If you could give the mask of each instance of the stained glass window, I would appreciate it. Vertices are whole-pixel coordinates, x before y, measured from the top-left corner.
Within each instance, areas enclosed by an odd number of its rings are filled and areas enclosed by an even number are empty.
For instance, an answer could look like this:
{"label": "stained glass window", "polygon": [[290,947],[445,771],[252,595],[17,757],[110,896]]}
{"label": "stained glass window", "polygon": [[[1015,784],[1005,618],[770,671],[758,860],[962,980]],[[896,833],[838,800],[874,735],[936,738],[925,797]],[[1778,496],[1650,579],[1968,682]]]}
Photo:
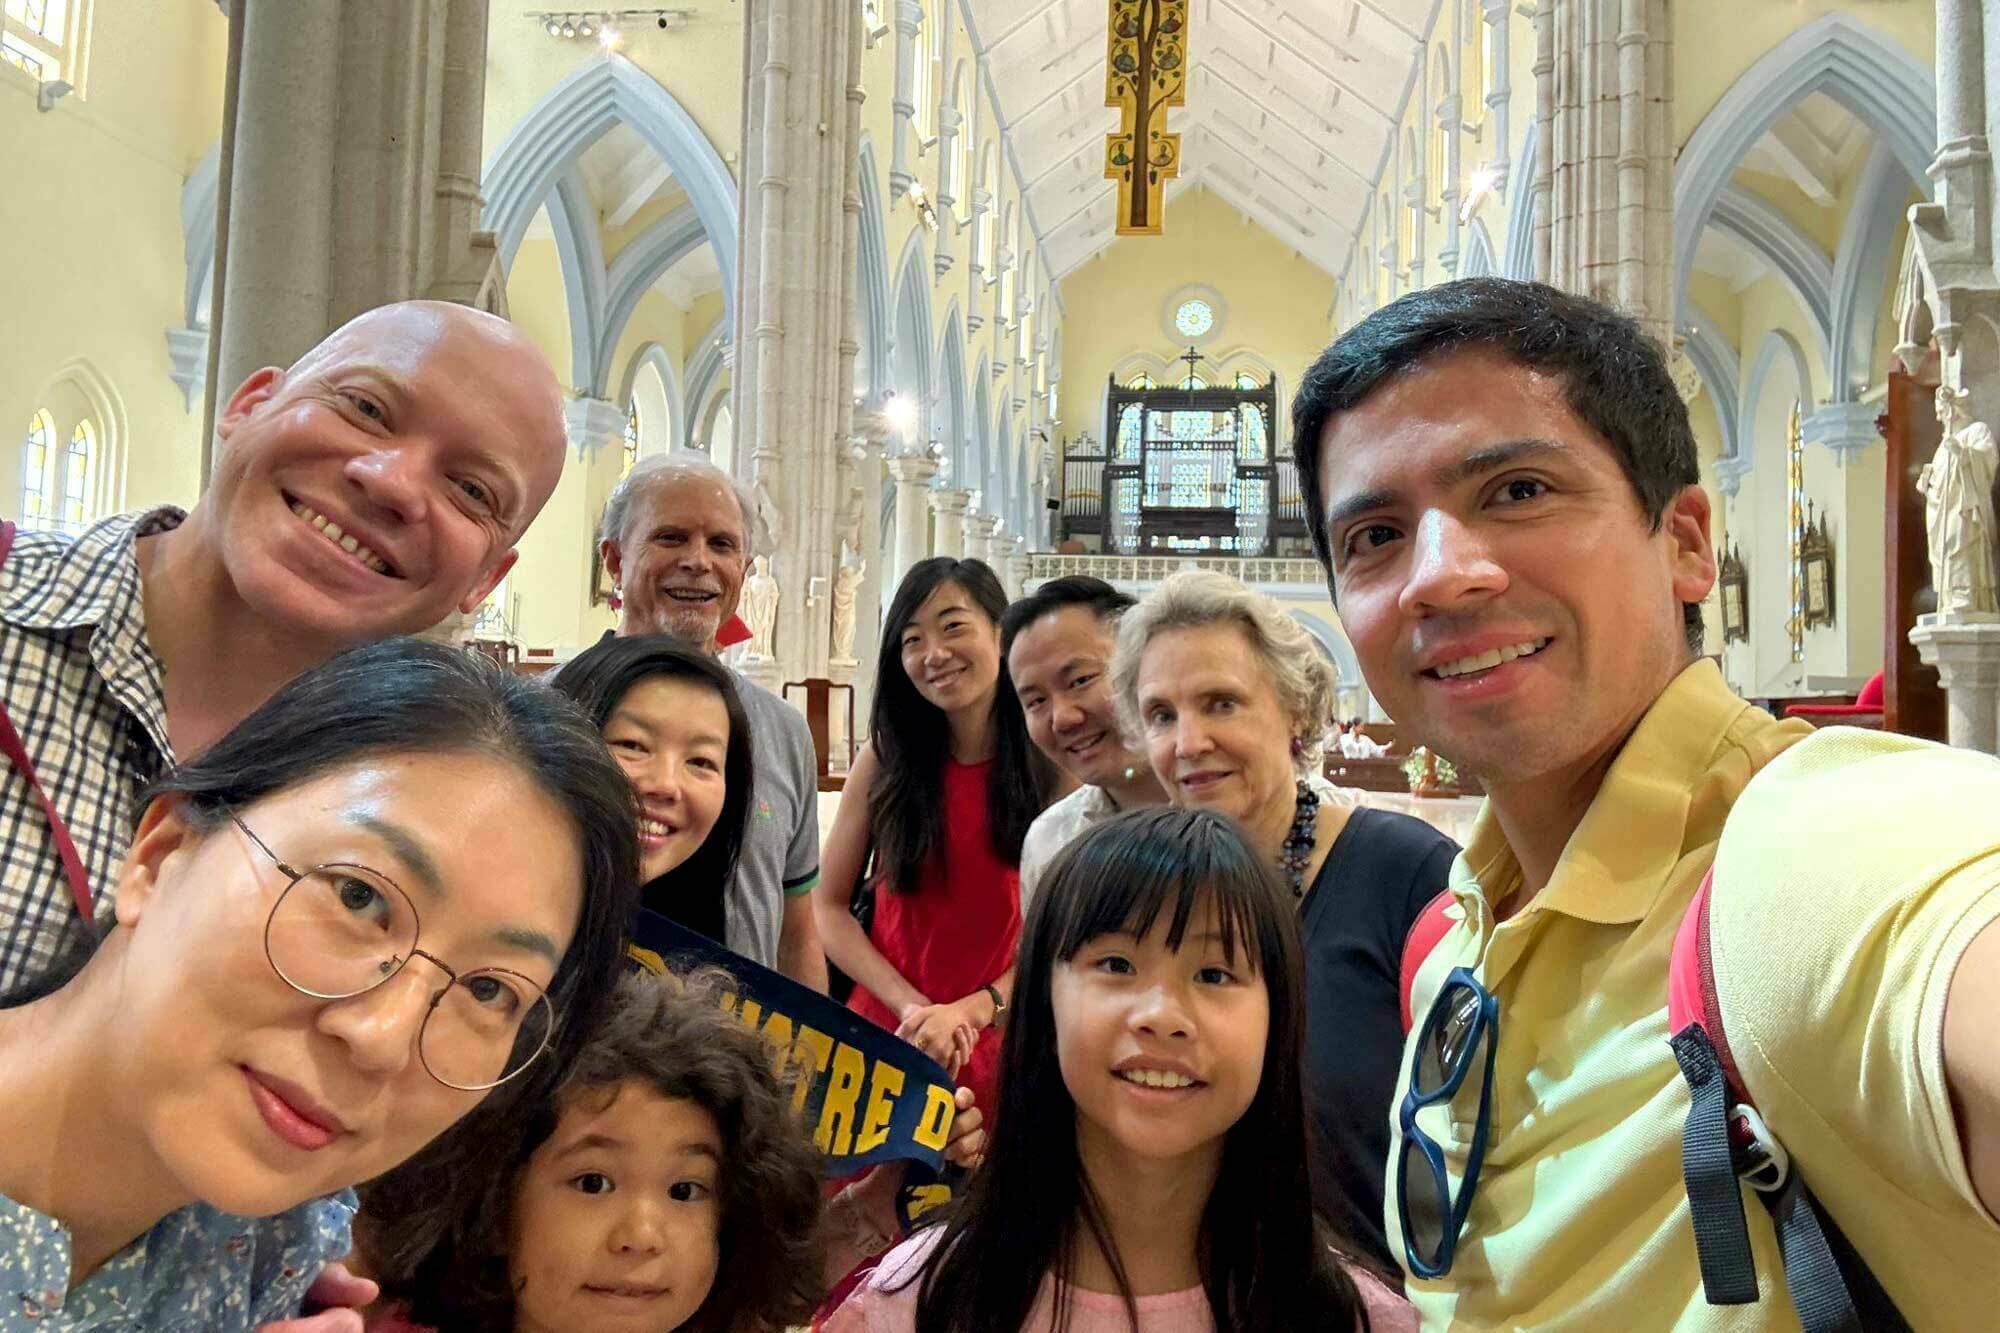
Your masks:
{"label": "stained glass window", "polygon": [[1152,389],[1158,386],[1150,373],[1142,371],[1135,374],[1128,379],[1126,387],[1134,389]]}
{"label": "stained glass window", "polygon": [[1253,389],[1261,387],[1263,382],[1253,373],[1248,371],[1239,371],[1234,380],[1235,387],[1242,389]]}
{"label": "stained glass window", "polygon": [[639,445],[639,419],[636,402],[628,405],[628,409],[622,443],[623,457],[621,465],[621,479],[630,473],[637,460]]}
{"label": "stained glass window", "polygon": [[64,474],[60,507],[61,525],[66,531],[80,532],[94,517],[90,508],[98,457],[98,440],[96,428],[89,419],[80,420],[72,433],[64,461]]}
{"label": "stained glass window", "polygon": [[53,522],[55,501],[52,467],[55,432],[53,420],[45,409],[31,417],[23,445],[22,526],[26,528],[48,527]]}
{"label": "stained glass window", "polygon": [[1243,421],[1242,443],[1240,451],[1242,457],[1259,461],[1266,459],[1268,452],[1268,430],[1263,408],[1255,404],[1246,404],[1242,407]]}
{"label": "stained glass window", "polygon": [[1175,312],[1175,327],[1181,336],[1192,339],[1200,338],[1212,330],[1216,321],[1213,308],[1208,301],[1200,298],[1190,298],[1180,303]]}
{"label": "stained glass window", "polygon": [[[1120,414],[1116,445],[1116,456],[1123,461],[1135,461],[1140,457],[1143,414],[1144,408],[1135,402],[1124,407]],[[1149,384],[1135,387],[1151,388]]]}

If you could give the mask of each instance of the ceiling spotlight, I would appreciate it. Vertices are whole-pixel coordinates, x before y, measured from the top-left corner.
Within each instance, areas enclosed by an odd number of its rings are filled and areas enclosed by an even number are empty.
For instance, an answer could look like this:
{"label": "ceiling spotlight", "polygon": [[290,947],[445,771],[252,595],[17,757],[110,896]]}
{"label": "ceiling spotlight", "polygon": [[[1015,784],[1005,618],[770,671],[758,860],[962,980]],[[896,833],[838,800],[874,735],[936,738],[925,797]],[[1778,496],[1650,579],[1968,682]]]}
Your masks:
{"label": "ceiling spotlight", "polygon": [[560,37],[562,33],[562,26],[557,19],[550,17],[545,23],[545,29],[550,37]]}
{"label": "ceiling spotlight", "polygon": [[586,37],[593,35],[595,29],[587,16],[578,21],[577,31],[579,36]]}
{"label": "ceiling spotlight", "polygon": [[615,28],[607,24],[599,30],[598,39],[601,46],[606,52],[615,51],[622,45],[621,36]]}
{"label": "ceiling spotlight", "polygon": [[917,425],[918,412],[916,403],[912,399],[898,396],[892,392],[886,395],[881,411],[885,422],[900,435],[909,436]]}
{"label": "ceiling spotlight", "polygon": [[561,35],[565,38],[574,38],[577,34],[575,26],[566,20],[562,25],[561,30]]}

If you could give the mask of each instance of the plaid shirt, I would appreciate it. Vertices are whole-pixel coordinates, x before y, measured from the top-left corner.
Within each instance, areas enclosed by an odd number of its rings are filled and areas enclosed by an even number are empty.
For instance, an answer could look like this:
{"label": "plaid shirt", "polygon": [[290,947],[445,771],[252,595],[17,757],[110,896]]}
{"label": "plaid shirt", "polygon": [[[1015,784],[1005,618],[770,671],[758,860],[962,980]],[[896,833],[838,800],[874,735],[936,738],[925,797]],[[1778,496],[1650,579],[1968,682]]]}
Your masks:
{"label": "plaid shirt", "polygon": [[[142,590],[134,539],[176,528],[185,511],[168,506],[100,521],[77,536],[21,531],[0,570],[0,701],[21,737],[40,782],[65,822],[91,881],[98,921],[109,926],[114,887],[139,816],[137,793],[172,761],[161,664],[146,641]],[[0,1002],[34,984],[73,948],[88,947],[45,814],[20,775],[0,771]]]}

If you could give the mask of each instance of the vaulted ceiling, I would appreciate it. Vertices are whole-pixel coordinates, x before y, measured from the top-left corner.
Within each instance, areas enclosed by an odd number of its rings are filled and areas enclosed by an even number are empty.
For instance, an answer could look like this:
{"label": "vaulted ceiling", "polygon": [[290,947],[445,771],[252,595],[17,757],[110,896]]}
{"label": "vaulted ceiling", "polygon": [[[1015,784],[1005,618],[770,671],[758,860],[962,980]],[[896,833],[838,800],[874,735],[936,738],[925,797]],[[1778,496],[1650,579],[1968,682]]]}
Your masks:
{"label": "vaulted ceiling", "polygon": [[[1330,273],[1341,271],[1388,149],[1438,0],[1190,0],[1188,104],[1168,112],[1168,129],[1182,134],[1182,172],[1168,197],[1198,181]],[[1103,176],[1104,138],[1116,128],[1118,113],[1105,105],[1107,0],[964,0],[998,97],[1005,133],[1020,170],[1049,269],[1058,279],[1114,241],[1115,184]]]}

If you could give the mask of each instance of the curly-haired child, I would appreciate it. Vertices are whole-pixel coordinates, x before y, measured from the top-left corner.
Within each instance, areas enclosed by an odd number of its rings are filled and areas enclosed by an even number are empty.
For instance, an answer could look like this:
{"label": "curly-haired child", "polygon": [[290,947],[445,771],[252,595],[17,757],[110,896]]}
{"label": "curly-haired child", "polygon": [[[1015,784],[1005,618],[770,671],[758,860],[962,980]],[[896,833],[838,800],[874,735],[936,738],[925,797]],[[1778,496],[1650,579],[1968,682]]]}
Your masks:
{"label": "curly-haired child", "polygon": [[820,1162],[763,1042],[717,1005],[716,990],[729,982],[717,973],[682,979],[637,973],[621,982],[611,1016],[549,1099],[464,1140],[456,1162],[438,1162],[432,1176],[446,1201],[430,1209],[412,1198],[366,1200],[360,1224],[368,1257],[395,1305],[368,1325],[379,1333],[428,1327],[544,1333],[578,1329],[702,1333],[757,1333],[806,1320],[819,1293]]}

